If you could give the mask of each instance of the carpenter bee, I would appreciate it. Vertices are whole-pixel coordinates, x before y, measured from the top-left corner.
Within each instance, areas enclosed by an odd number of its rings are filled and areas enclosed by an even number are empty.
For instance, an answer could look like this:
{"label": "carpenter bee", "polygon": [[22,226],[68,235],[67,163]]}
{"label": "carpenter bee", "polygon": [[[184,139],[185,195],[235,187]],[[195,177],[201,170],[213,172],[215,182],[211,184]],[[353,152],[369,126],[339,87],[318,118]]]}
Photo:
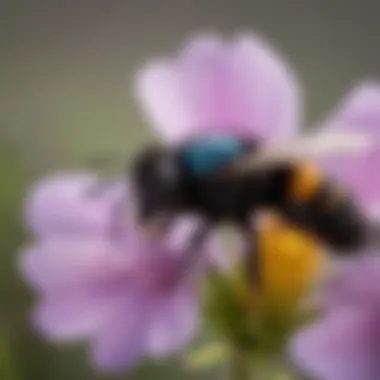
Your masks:
{"label": "carpenter bee", "polygon": [[353,198],[333,181],[325,177],[318,168],[309,162],[330,155],[352,154],[369,148],[365,136],[353,134],[330,133],[304,136],[294,141],[283,141],[272,144],[260,144],[256,141],[228,136],[208,136],[196,138],[174,148],[156,146],[145,149],[134,161],[132,178],[136,193],[138,216],[143,227],[153,229],[162,235],[177,215],[191,213],[202,217],[203,222],[195,232],[184,256],[184,269],[194,260],[199,247],[213,229],[223,222],[231,222],[239,228],[247,242],[246,253],[246,267],[251,280],[260,284],[259,262],[260,256],[255,246],[255,215],[262,211],[275,211],[290,223],[311,234],[340,255],[354,252],[366,242],[366,218]]}

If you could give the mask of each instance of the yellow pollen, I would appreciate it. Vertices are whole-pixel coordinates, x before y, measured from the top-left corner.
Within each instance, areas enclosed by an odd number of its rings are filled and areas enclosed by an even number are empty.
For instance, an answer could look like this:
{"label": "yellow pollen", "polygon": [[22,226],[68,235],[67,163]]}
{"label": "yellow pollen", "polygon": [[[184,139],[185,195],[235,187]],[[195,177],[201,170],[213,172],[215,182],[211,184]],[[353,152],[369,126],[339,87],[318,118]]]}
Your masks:
{"label": "yellow pollen", "polygon": [[258,245],[261,259],[262,289],[258,291],[254,286],[247,283],[241,269],[238,270],[238,292],[244,303],[249,307],[272,313],[291,311],[296,307],[308,293],[324,263],[322,249],[312,236],[284,222],[278,216],[272,215],[261,224]]}

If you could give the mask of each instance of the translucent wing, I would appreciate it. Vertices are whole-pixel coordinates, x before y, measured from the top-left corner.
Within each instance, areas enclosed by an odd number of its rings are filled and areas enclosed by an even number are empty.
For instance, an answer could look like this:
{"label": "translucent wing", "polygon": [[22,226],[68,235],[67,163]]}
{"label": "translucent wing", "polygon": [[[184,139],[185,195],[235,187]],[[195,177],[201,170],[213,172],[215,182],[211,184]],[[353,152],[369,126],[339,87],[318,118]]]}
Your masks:
{"label": "translucent wing", "polygon": [[263,146],[263,148],[249,156],[244,157],[233,165],[231,169],[235,173],[241,173],[268,168],[268,167],[286,162],[297,162],[303,160],[318,160],[326,157],[359,154],[365,152],[371,149],[372,143],[371,139],[366,135],[358,132],[335,132],[309,133],[292,140],[279,141]]}

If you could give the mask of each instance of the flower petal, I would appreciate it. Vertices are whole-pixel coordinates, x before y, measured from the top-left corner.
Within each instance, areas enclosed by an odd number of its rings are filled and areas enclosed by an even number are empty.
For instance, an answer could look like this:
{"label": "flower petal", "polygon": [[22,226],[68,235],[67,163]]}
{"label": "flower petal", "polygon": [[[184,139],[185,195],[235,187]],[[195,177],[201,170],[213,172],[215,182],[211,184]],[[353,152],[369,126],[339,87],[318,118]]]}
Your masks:
{"label": "flower petal", "polygon": [[21,271],[27,280],[45,294],[60,293],[69,289],[76,289],[80,286],[89,286],[94,284],[99,287],[101,285],[109,287],[123,280],[128,279],[129,263],[129,259],[127,255],[121,254],[117,248],[99,239],[83,241],[55,239],[43,242],[25,251],[21,256],[20,263]]}
{"label": "flower petal", "polygon": [[124,186],[120,184],[111,186],[98,193],[95,192],[98,181],[96,177],[89,173],[64,173],[48,178],[37,185],[27,199],[25,209],[25,216],[27,225],[31,232],[39,236],[62,235],[92,236],[103,235],[109,232],[112,222],[114,207],[115,203],[121,201],[125,192]]}
{"label": "flower petal", "polygon": [[111,294],[109,296],[101,295],[81,294],[77,291],[75,292],[68,292],[63,296],[50,297],[39,305],[34,312],[33,319],[36,329],[49,339],[56,341],[71,341],[91,337],[97,330],[111,312],[113,304]]}
{"label": "flower petal", "polygon": [[369,135],[375,145],[368,153],[357,155],[350,157],[336,158],[325,160],[323,167],[333,176],[351,189],[353,193],[357,196],[360,202],[369,210],[376,204],[380,203],[380,181],[377,174],[380,163],[380,84],[373,82],[368,82],[356,87],[344,100],[341,105],[328,119],[325,123],[325,130],[342,130],[363,132]]}
{"label": "flower petal", "polygon": [[300,98],[295,80],[282,59],[271,48],[256,37],[243,36],[235,41],[228,42],[213,36],[204,35],[193,39],[186,43],[176,60],[154,62],[142,69],[137,78],[137,95],[149,119],[164,139],[174,143],[198,134],[207,133],[227,134],[266,138],[275,138],[293,133],[299,127]]}
{"label": "flower petal", "polygon": [[380,102],[380,83],[374,81],[372,82],[366,82],[356,86],[346,97],[338,108],[333,113],[329,118],[328,125],[350,130],[355,129],[359,129],[365,132],[369,132],[379,137],[380,137],[380,126],[378,125],[380,116],[379,104]]}
{"label": "flower petal", "polygon": [[250,127],[252,133],[264,139],[274,139],[288,137],[298,132],[301,121],[301,111],[302,101],[300,87],[294,74],[291,70],[286,61],[263,40],[247,35],[243,35],[236,41],[233,66],[236,77],[236,93],[240,95],[235,111],[241,115],[241,123]]}
{"label": "flower petal", "polygon": [[150,355],[157,357],[163,357],[175,353],[190,341],[196,331],[198,324],[198,311],[197,298],[194,290],[186,286],[182,286],[181,288],[174,290],[172,294],[164,294],[153,301],[155,305],[155,313],[151,320],[147,333],[147,349]]}
{"label": "flower petal", "polygon": [[125,369],[131,369],[136,363],[145,353],[146,339],[146,331],[149,320],[154,313],[150,308],[150,304],[145,302],[143,297],[137,293],[126,297],[126,298],[121,306],[114,309],[112,315],[102,327],[92,343],[92,347],[93,361],[100,370],[107,372],[118,372]]}
{"label": "flower petal", "polygon": [[380,376],[380,367],[378,359],[380,336],[380,321],[378,313],[374,313],[367,309],[344,309],[340,308],[321,321],[301,331],[294,336],[291,345],[291,355],[296,364],[309,375],[325,380],[377,380]]}
{"label": "flower petal", "polygon": [[327,286],[324,290],[324,305],[327,310],[331,310],[337,307],[344,306],[350,306],[360,308],[372,306],[380,306],[380,291],[378,284],[380,277],[380,259],[376,253],[370,252],[366,252],[361,259],[356,258],[346,262],[344,266],[338,265],[331,282]]}

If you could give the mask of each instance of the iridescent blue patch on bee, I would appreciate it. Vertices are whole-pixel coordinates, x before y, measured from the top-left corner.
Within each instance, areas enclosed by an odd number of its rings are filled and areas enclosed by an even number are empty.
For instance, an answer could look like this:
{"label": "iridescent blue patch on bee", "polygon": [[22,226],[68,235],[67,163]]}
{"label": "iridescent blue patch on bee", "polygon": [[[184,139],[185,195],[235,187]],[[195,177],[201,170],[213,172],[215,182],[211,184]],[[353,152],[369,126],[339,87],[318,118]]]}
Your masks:
{"label": "iridescent blue patch on bee", "polygon": [[199,176],[206,176],[214,174],[216,171],[240,156],[245,149],[243,141],[237,138],[225,137],[208,137],[188,143],[182,150],[182,156],[186,165],[191,172],[192,175]]}

